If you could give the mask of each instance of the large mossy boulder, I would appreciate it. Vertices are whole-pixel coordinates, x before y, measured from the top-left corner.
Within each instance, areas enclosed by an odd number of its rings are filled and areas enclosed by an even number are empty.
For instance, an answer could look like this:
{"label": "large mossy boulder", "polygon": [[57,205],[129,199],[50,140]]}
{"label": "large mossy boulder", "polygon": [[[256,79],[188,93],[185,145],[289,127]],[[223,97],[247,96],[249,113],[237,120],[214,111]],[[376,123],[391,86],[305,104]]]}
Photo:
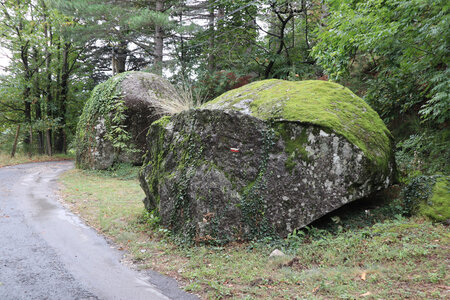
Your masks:
{"label": "large mossy boulder", "polygon": [[150,125],[161,117],[160,110],[155,110],[155,104],[162,100],[177,98],[176,90],[168,81],[154,74],[141,72],[127,72],[115,76],[95,87],[89,99],[86,103],[78,124],[76,136],[76,163],[78,167],[88,169],[106,169],[118,162],[124,162],[138,165],[142,164],[142,157],[146,149],[146,134]]}
{"label": "large mossy boulder", "polygon": [[348,89],[338,84],[322,81],[291,82],[279,80],[263,80],[228,92],[197,109],[184,112],[172,117],[165,117],[152,124],[147,137],[148,152],[140,176],[140,183],[146,194],[145,205],[148,210],[158,209],[162,223],[187,240],[221,243],[237,240],[246,240],[269,235],[285,236],[294,229],[302,227],[349,202],[365,197],[376,191],[387,187],[394,180],[394,160],[391,135],[375,111]]}

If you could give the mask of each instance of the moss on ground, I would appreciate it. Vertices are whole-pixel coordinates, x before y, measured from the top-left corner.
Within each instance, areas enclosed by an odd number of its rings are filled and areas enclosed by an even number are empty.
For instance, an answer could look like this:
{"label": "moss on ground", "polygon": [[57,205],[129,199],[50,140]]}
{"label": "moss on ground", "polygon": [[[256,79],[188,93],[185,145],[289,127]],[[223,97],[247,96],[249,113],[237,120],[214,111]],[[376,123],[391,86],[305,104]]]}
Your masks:
{"label": "moss on ground", "polygon": [[383,122],[375,111],[365,102],[348,89],[338,84],[332,82],[311,80],[298,82],[271,79],[255,82],[228,92],[202,106],[202,108],[213,109],[229,109],[246,112],[259,119],[271,121],[290,121],[311,124],[330,129],[343,136],[353,144],[362,150],[369,159],[374,162],[376,166],[382,169],[387,169],[391,154],[391,135]]}
{"label": "moss on ground", "polygon": [[420,205],[419,209],[419,213],[429,218],[434,221],[442,222],[450,219],[450,177],[440,177],[436,179],[436,183],[433,188],[432,196],[425,202]]}

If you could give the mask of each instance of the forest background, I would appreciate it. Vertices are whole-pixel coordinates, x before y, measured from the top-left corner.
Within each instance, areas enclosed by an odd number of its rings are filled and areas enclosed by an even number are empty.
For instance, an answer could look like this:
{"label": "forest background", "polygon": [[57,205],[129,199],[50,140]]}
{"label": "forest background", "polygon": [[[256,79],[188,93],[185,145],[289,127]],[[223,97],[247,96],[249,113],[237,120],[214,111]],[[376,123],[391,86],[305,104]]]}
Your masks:
{"label": "forest background", "polygon": [[175,85],[191,91],[197,104],[208,101],[224,92],[256,80],[275,78],[290,80],[320,79],[336,81],[348,87],[370,104],[380,115],[393,133],[396,142],[399,170],[408,178],[423,174],[449,173],[450,150],[448,146],[450,138],[448,126],[450,101],[449,92],[450,75],[448,70],[450,29],[449,2],[444,0],[211,0],[204,1],[150,0],[0,0],[0,45],[9,58],[9,64],[0,75],[0,150],[14,154],[16,149],[29,155],[65,153],[73,149],[73,139],[79,115],[94,86],[115,74],[133,70],[152,72],[166,77]]}

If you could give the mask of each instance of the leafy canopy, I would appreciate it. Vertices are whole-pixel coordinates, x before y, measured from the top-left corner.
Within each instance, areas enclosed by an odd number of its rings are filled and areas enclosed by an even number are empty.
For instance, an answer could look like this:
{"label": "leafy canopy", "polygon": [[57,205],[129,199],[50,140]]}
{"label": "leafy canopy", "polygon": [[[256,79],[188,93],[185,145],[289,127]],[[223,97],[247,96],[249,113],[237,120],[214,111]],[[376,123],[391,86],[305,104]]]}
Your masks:
{"label": "leafy canopy", "polygon": [[363,70],[366,74],[367,92],[367,99],[381,114],[387,120],[395,118],[399,112],[405,113],[417,110],[423,120],[433,123],[443,123],[449,120],[450,96],[449,98],[450,75],[448,70],[449,54],[450,2],[443,0],[329,0],[330,14],[319,34],[320,40],[313,50],[313,54],[320,65],[324,67],[332,79],[341,79],[348,75],[355,65],[364,63]]}

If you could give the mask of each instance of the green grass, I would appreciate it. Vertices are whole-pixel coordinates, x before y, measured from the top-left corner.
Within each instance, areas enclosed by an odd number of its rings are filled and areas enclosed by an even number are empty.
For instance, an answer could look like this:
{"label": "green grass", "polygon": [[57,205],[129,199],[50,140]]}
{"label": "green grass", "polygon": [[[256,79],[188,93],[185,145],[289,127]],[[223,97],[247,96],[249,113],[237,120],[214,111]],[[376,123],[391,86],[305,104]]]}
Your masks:
{"label": "green grass", "polygon": [[[448,227],[419,218],[375,218],[375,208],[369,221],[358,221],[357,226],[341,226],[333,233],[328,230],[313,228],[292,234],[285,240],[271,240],[229,245],[224,247],[202,246],[181,246],[176,244],[165,229],[158,227],[156,218],[151,214],[145,213],[141,199],[145,197],[136,180],[123,180],[114,177],[114,172],[97,173],[78,170],[73,170],[64,174],[62,179],[64,200],[91,225],[117,243],[119,247],[127,250],[129,259],[142,268],[150,268],[178,279],[187,291],[198,294],[205,299],[390,299],[440,299],[449,297],[450,284],[448,275],[450,259],[450,236]],[[287,256],[277,259],[269,259],[269,254],[276,247],[285,252]],[[333,217],[333,223],[350,222],[342,215],[339,220]]]}
{"label": "green grass", "polygon": [[34,155],[30,157],[26,154],[20,153],[16,153],[15,157],[11,159],[10,153],[0,152],[0,167],[2,167],[20,164],[36,162],[55,161],[66,160],[70,160],[74,158],[73,155],[60,154],[56,154],[52,156],[44,155]]}

